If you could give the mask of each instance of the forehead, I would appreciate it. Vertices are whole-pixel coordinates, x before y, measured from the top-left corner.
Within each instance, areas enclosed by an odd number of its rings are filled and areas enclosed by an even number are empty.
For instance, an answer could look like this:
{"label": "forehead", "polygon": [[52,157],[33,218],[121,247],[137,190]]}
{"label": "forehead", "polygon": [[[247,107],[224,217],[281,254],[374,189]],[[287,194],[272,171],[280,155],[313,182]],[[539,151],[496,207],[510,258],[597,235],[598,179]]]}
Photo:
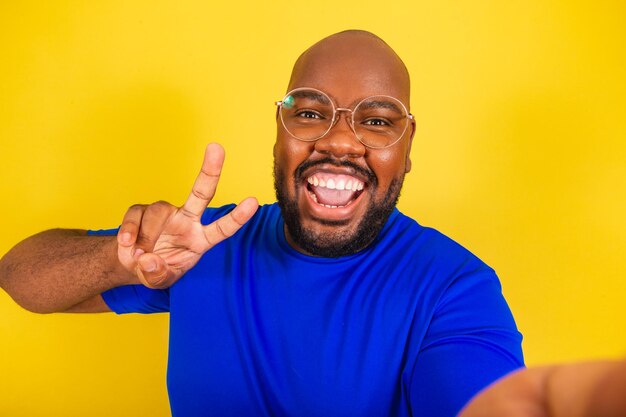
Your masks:
{"label": "forehead", "polygon": [[376,95],[389,95],[399,99],[408,106],[409,102],[409,79],[404,65],[394,52],[384,43],[375,39],[340,39],[329,42],[316,44],[302,55],[295,64],[288,90],[303,87],[311,87],[324,91],[337,101],[340,106],[352,104],[367,96]]}

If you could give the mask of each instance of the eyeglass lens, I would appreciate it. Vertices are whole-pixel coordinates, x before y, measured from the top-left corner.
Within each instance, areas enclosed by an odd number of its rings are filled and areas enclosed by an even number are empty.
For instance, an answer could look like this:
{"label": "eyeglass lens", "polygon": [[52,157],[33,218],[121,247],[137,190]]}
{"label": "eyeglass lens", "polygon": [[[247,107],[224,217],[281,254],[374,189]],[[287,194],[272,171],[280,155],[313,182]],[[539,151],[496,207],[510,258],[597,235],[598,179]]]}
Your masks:
{"label": "eyeglass lens", "polygon": [[[353,128],[358,139],[367,146],[378,148],[389,146],[397,141],[405,132],[408,122],[407,114],[404,107],[400,101],[394,98],[386,96],[373,96],[367,98],[359,103],[352,112]],[[299,89],[291,92],[284,98],[280,107],[280,115],[285,129],[293,136],[304,141],[314,141],[324,136],[332,127],[336,121],[333,117],[338,118],[339,114],[335,114],[333,102],[327,95],[319,91],[310,89]]]}

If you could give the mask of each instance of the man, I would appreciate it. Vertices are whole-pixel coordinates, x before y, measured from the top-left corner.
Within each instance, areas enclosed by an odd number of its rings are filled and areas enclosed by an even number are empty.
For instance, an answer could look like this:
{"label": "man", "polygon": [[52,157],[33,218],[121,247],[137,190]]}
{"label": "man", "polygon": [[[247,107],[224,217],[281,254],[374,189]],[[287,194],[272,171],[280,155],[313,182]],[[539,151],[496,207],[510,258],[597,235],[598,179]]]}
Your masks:
{"label": "man", "polygon": [[303,53],[295,64],[286,96],[278,103],[274,174],[278,203],[257,208],[256,199],[247,199],[235,207],[207,208],[216,188],[225,153],[217,144],[210,144],[190,196],[181,208],[164,202],[133,206],[126,212],[119,230],[94,232],[55,230],[36,235],[16,246],[1,260],[0,281],[4,289],[22,306],[36,312],[70,311],[169,312],[171,317],[168,386],[173,416],[234,415],[454,416],[483,387],[523,365],[521,340],[493,270],[463,248],[432,229],[422,227],[395,209],[404,176],[411,169],[410,151],[416,124],[409,112],[409,75],[398,55],[380,39],[365,31],[347,31],[323,39]]}

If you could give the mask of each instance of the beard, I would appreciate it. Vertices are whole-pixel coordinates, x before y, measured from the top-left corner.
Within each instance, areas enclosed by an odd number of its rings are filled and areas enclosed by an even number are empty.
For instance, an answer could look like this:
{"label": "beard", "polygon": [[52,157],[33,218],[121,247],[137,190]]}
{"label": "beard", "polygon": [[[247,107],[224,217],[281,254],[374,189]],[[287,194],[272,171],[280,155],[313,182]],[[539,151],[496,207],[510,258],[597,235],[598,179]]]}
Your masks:
{"label": "beard", "polygon": [[[319,223],[328,226],[337,226],[335,231],[320,232],[305,228],[300,221],[300,212],[296,198],[289,198],[286,188],[285,176],[275,160],[274,167],[274,183],[278,205],[281,210],[290,238],[305,252],[314,256],[333,258],[350,255],[363,249],[373,242],[384,226],[388,218],[396,206],[405,175],[393,179],[385,195],[379,200],[371,199],[365,215],[361,218],[354,231],[347,233],[341,226],[345,225],[346,221],[337,221],[318,219]],[[375,174],[360,167],[348,161],[339,161],[326,159],[321,161],[305,162],[298,167],[294,174],[294,183],[298,184],[302,182],[300,177],[302,172],[313,165],[324,163],[331,163],[337,166],[347,166],[363,173],[369,178],[369,185],[372,189],[372,195],[379,185]]]}

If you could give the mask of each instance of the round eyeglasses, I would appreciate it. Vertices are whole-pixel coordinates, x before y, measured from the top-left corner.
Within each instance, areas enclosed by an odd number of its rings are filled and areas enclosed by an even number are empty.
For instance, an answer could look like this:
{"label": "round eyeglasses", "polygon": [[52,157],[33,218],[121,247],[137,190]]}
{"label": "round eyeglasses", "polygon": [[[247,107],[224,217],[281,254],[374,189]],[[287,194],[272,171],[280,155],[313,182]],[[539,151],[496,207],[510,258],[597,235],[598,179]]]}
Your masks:
{"label": "round eyeglasses", "polygon": [[400,141],[414,115],[409,114],[404,104],[394,97],[383,95],[370,96],[360,101],[353,109],[337,107],[331,98],[322,91],[312,88],[296,88],[288,93],[281,101],[276,102],[282,123],[287,132],[296,139],[309,142],[315,141],[325,136],[339,120],[341,112],[350,112],[348,123],[359,141],[369,148],[378,149],[389,147]]}

